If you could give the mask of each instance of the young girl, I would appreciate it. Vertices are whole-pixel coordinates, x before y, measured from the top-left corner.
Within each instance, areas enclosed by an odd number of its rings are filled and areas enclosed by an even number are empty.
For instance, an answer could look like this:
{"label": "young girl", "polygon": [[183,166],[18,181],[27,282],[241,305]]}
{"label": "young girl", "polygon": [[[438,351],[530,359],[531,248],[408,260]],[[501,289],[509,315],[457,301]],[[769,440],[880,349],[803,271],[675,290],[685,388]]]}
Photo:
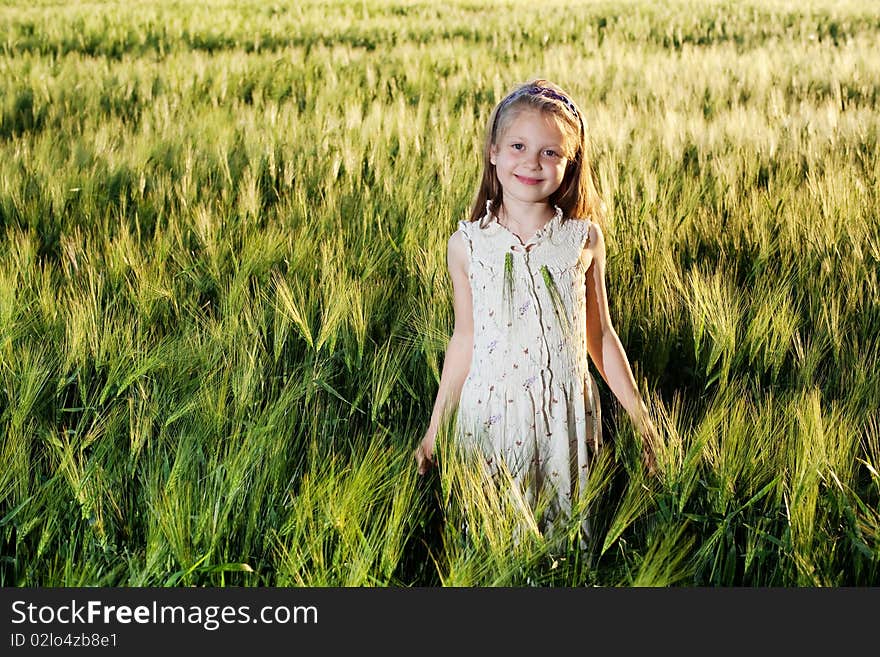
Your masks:
{"label": "young girl", "polygon": [[485,142],[483,174],[469,221],[461,221],[447,243],[447,260],[454,291],[454,330],[447,347],[439,387],[429,426],[414,455],[421,475],[433,464],[436,434],[446,415],[458,408],[457,437],[465,444],[478,445],[490,474],[503,463],[532,504],[549,491],[550,504],[544,517],[545,528],[561,515],[567,517],[577,490],[585,486],[591,451],[597,450],[602,442],[599,393],[588,369],[588,356],[643,436],[645,465],[653,473],[655,431],[610,318],[605,285],[605,244],[600,224],[602,206],[587,158],[585,128],[581,112],[561,88],[540,78],[514,89],[496,106],[490,118]]}

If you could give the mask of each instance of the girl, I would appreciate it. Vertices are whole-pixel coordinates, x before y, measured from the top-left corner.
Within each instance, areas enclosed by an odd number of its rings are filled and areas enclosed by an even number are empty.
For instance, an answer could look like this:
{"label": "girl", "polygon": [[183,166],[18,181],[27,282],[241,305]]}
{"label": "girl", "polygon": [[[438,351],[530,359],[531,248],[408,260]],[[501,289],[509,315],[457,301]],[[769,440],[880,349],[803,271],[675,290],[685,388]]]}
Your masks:
{"label": "girl", "polygon": [[601,227],[602,206],[587,157],[585,127],[580,110],[558,86],[540,78],[514,89],[496,106],[490,117],[485,141],[483,174],[469,221],[461,221],[447,243],[447,261],[454,292],[454,330],[447,347],[439,387],[429,426],[415,453],[419,475],[433,465],[436,434],[447,413],[458,409],[457,436],[463,443],[480,446],[487,469],[493,474],[503,462],[532,505],[548,490],[550,503],[543,521],[549,526],[558,515],[567,517],[575,494],[585,486],[590,454],[602,444],[599,392],[588,370],[588,356],[643,436],[643,457],[649,472],[654,473],[653,427],[609,315],[604,276],[605,248]]}

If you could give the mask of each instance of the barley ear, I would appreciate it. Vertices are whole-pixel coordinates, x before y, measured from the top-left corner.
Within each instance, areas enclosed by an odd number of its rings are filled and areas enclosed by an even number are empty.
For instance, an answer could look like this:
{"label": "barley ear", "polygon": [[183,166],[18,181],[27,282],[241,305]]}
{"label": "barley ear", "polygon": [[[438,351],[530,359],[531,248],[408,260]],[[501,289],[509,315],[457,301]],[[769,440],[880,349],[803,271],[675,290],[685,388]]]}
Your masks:
{"label": "barley ear", "polygon": [[513,260],[512,253],[508,252],[505,256],[504,273],[503,298],[507,312],[508,321],[513,322]]}
{"label": "barley ear", "polygon": [[555,312],[564,331],[568,331],[570,328],[568,315],[566,314],[561,294],[547,266],[543,265],[541,268],[542,276],[553,306]]}

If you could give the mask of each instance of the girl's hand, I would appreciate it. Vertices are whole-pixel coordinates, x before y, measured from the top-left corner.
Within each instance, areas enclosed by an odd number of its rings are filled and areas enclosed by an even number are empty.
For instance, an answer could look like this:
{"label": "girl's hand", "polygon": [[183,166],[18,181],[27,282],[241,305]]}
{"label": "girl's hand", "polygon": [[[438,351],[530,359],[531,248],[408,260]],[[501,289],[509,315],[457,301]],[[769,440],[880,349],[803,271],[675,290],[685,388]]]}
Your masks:
{"label": "girl's hand", "polygon": [[429,433],[422,440],[414,452],[414,457],[417,463],[418,471],[418,475],[423,475],[432,467],[436,464],[434,456],[434,447],[435,437]]}
{"label": "girl's hand", "polygon": [[642,455],[643,461],[649,476],[654,476],[656,473],[656,458],[653,446],[648,439],[643,439]]}
{"label": "girl's hand", "polygon": [[641,424],[640,431],[642,438],[642,459],[650,477],[656,475],[656,458],[655,447],[658,443],[659,437],[658,432],[648,416],[644,414]]}

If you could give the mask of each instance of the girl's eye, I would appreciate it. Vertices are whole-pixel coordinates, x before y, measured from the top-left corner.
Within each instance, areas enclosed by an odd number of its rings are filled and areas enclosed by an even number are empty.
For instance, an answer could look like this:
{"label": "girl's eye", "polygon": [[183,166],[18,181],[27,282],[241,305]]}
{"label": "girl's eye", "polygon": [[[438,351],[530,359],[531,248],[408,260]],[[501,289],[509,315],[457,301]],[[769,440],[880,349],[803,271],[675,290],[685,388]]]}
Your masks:
{"label": "girl's eye", "polygon": [[558,157],[558,153],[554,150],[550,149],[546,149],[548,150],[545,150],[545,154],[549,157]]}
{"label": "girl's eye", "polygon": [[524,145],[520,143],[515,143],[511,145],[514,150],[522,150],[524,147]]}

